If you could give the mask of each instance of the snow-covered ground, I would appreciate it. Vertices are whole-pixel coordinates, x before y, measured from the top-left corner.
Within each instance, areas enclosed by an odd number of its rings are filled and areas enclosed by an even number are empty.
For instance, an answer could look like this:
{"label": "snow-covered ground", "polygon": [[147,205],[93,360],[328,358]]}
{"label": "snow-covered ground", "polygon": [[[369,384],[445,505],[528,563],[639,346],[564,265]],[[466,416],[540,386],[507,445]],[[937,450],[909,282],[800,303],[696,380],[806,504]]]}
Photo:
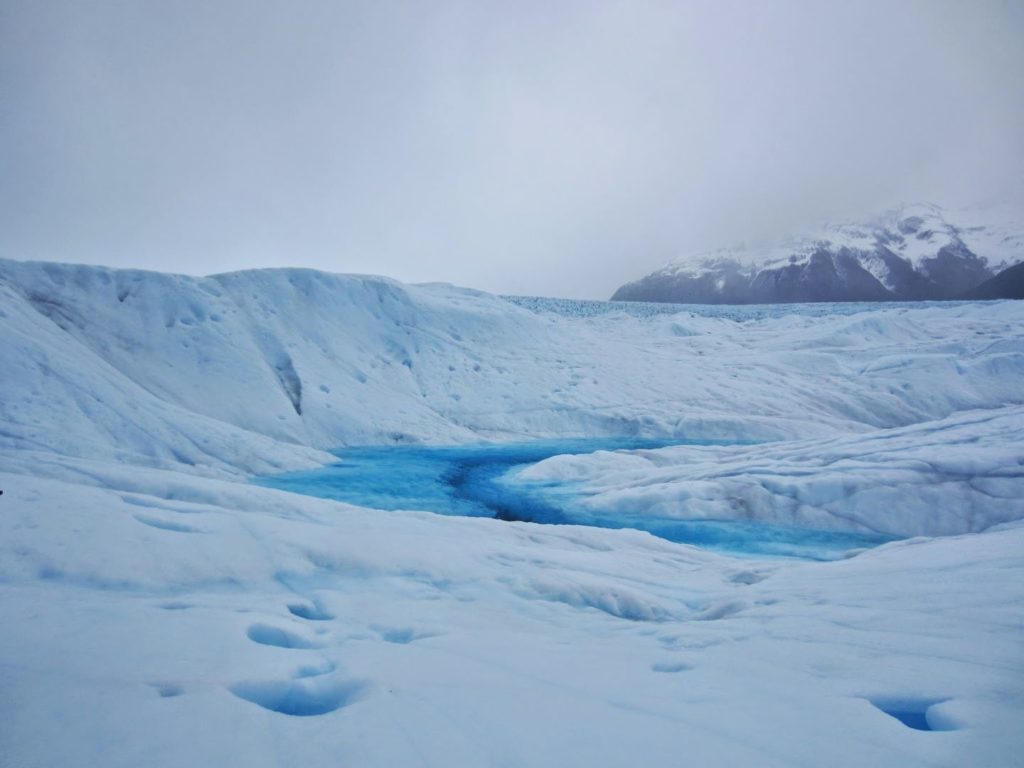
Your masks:
{"label": "snow-covered ground", "polygon": [[[514,302],[467,290],[293,270],[249,272],[201,279],[73,266],[0,262],[0,655],[0,766],[802,765],[1012,765],[1024,742],[1024,385],[1024,306],[1010,302],[910,307],[879,305],[824,316],[796,308],[759,313],[590,311],[553,301]],[[634,532],[369,510],[252,485],[252,475],[317,466],[342,444],[628,435],[757,441],[759,445],[686,447],[547,460],[522,478],[577,481],[596,510],[654,508],[665,514],[756,519],[913,536],[830,564],[729,558]],[[883,711],[924,714],[932,732],[914,730]]]}

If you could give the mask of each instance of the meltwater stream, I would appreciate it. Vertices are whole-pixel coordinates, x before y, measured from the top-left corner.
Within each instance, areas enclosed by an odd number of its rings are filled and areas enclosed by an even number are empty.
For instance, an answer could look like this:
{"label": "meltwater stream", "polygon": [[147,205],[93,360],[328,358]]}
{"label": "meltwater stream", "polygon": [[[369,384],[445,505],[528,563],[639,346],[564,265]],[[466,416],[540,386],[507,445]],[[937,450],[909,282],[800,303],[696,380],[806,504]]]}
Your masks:
{"label": "meltwater stream", "polygon": [[479,444],[440,447],[420,446],[378,446],[343,449],[335,452],[342,461],[318,469],[260,478],[256,482],[265,486],[385,510],[423,510],[445,515],[484,517],[550,524],[577,524],[608,528],[637,528],[671,541],[690,544],[735,555],[789,557],[820,560],[836,559],[852,549],[874,546],[892,539],[874,534],[816,530],[768,525],[756,522],[693,520],[655,516],[593,514],[581,502],[586,496],[571,484],[541,484],[510,481],[509,475],[520,468],[555,455],[588,453],[599,450],[652,448],[676,445],[681,441],[603,438],[599,439],[543,440],[523,443]]}

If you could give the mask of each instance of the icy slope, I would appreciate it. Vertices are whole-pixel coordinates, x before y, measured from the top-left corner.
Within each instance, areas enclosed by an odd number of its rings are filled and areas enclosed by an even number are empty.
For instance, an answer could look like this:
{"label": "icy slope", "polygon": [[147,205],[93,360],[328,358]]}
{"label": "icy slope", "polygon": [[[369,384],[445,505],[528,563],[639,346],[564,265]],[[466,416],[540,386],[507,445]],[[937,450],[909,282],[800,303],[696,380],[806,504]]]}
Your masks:
{"label": "icy slope", "polygon": [[974,408],[990,408],[1024,401],[1018,381],[1024,370],[1021,310],[1013,304],[872,308],[847,316],[778,315],[746,320],[693,314],[635,316],[612,312],[583,318],[526,309],[499,298],[448,286],[404,286],[384,279],[333,275],[299,270],[275,270],[196,278],[75,266],[0,261],[0,330],[7,341],[0,350],[5,379],[0,446],[163,466],[185,465],[206,472],[259,472],[312,465],[322,458],[313,448],[400,441],[458,442],[518,436],[628,435],[747,439],[821,436],[915,423]]}
{"label": "icy slope", "polygon": [[[19,451],[41,451],[67,455],[102,457],[135,464],[190,466],[200,472],[265,472],[306,465],[330,458],[316,451],[282,443],[190,409],[161,395],[159,388],[149,388],[147,368],[165,363],[173,371],[173,344],[151,352],[151,358],[140,348],[149,338],[144,312],[125,317],[123,330],[117,334],[97,321],[105,306],[100,302],[79,299],[79,304],[61,304],[59,296],[43,294],[31,287],[14,286],[6,278],[0,281],[0,367],[3,371],[3,387],[0,402],[0,447],[5,460]],[[219,382],[201,374],[192,386],[209,386],[212,397]],[[166,382],[165,387],[184,386],[180,378]],[[227,343],[216,351],[231,352]]]}
{"label": "icy slope", "polygon": [[745,447],[683,446],[646,451],[604,452],[583,456],[558,456],[520,471],[519,480],[550,483],[557,481],[581,484],[586,497],[584,506],[593,513],[628,518],[631,514],[692,519],[748,519],[816,529],[864,530],[900,536],[957,534],[980,531],[999,523],[1024,518],[1024,407],[1010,407],[993,411],[966,412],[934,422],[837,438],[774,443]]}

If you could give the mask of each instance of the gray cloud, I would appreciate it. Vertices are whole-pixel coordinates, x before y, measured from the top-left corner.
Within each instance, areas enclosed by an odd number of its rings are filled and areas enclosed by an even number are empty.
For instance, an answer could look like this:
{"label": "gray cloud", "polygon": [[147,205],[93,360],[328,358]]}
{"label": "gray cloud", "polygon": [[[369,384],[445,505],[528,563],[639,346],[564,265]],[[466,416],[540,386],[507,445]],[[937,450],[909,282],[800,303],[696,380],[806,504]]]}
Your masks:
{"label": "gray cloud", "polygon": [[825,216],[864,213],[901,200],[931,200],[956,205],[1013,193],[1024,176],[1024,14],[1015,2],[787,2],[601,3],[77,2],[8,0],[0,11],[0,256],[92,262],[199,273],[279,264],[387,274],[408,281],[444,280],[494,291],[600,297],[681,252],[780,234]]}

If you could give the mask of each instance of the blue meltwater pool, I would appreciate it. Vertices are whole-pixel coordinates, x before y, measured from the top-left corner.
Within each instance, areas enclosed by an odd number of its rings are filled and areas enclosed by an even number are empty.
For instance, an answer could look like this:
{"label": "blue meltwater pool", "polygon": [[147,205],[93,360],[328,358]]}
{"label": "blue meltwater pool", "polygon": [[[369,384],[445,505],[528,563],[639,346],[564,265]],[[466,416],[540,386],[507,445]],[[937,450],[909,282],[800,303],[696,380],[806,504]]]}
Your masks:
{"label": "blue meltwater pool", "polygon": [[788,557],[821,560],[836,559],[851,549],[875,546],[891,539],[882,535],[773,526],[755,522],[699,520],[677,517],[595,514],[582,504],[586,494],[571,484],[517,482],[510,476],[523,467],[555,455],[589,453],[594,451],[664,447],[682,442],[603,438],[535,441],[523,443],[477,444],[443,447],[413,446],[376,446],[343,449],[335,452],[341,462],[313,470],[259,478],[259,485],[385,510],[423,510],[445,515],[482,517],[549,524],[576,524],[607,528],[632,528],[644,530],[662,538],[735,555]]}

